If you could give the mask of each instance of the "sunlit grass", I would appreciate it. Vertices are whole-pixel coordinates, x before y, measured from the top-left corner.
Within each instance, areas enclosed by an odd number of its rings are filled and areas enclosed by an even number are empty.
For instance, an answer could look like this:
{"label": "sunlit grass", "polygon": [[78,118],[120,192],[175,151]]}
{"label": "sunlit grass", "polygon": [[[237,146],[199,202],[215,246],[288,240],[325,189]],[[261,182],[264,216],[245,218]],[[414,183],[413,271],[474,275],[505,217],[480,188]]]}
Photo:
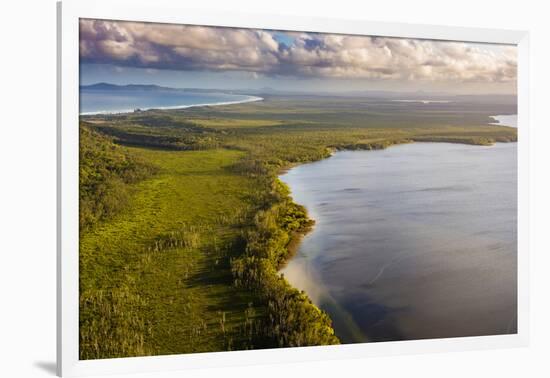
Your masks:
{"label": "sunlit grass", "polygon": [[[225,350],[232,347],[246,348],[251,341],[242,334],[242,327],[251,322],[251,305],[254,301],[250,293],[233,287],[228,262],[233,244],[238,243],[239,227],[246,218],[247,204],[244,200],[248,192],[254,190],[251,180],[230,172],[225,168],[243,156],[242,152],[222,150],[203,152],[177,152],[136,149],[131,151],[160,168],[158,175],[136,185],[129,207],[109,221],[100,224],[82,236],[80,254],[81,310],[81,358],[96,358]],[[254,315],[261,315],[263,310],[256,307]]]}
{"label": "sunlit grass", "polygon": [[[323,313],[277,275],[277,267],[287,259],[292,234],[307,224],[307,214],[290,202],[285,188],[276,181],[278,172],[293,165],[325,158],[335,149],[375,149],[417,141],[449,142],[482,145],[517,140],[517,129],[487,125],[491,111],[475,107],[468,111],[438,110],[420,105],[408,111],[394,104],[375,107],[370,102],[359,99],[277,99],[238,105],[144,112],[115,116],[86,117],[88,127],[113,137],[116,143],[140,147],[116,147],[99,136],[99,152],[114,182],[98,192],[112,210],[87,230],[81,232],[80,261],[80,312],[81,359],[214,351],[337,342]],[[148,172],[136,180],[116,181],[121,173],[132,178],[137,167]],[[95,178],[93,159],[89,159],[86,173]],[[125,201],[125,206],[116,206],[118,197]]]}
{"label": "sunlit grass", "polygon": [[277,126],[285,123],[282,121],[273,120],[251,119],[237,119],[215,118],[194,118],[192,122],[200,126],[208,128],[219,129],[249,128],[252,127],[262,127]]}

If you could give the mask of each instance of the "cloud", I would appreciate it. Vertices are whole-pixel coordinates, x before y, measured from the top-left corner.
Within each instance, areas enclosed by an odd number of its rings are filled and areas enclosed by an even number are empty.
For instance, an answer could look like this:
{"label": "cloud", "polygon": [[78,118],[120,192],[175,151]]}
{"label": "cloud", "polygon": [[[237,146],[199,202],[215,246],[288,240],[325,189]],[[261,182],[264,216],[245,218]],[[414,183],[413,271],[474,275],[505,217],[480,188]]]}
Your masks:
{"label": "cloud", "polygon": [[253,30],[195,26],[88,20],[80,20],[80,56],[83,62],[116,64],[147,68],[183,70],[239,70],[268,73],[278,63],[277,52],[279,45],[268,32]]}
{"label": "cloud", "polygon": [[153,69],[231,71],[245,71],[254,75],[353,79],[420,80],[454,82],[504,83],[514,81],[517,74],[517,60],[515,47],[423,40],[309,33],[286,32],[286,43],[278,42],[282,37],[276,33],[261,30],[95,20],[80,20],[80,56],[83,63],[108,63],[116,65]]}

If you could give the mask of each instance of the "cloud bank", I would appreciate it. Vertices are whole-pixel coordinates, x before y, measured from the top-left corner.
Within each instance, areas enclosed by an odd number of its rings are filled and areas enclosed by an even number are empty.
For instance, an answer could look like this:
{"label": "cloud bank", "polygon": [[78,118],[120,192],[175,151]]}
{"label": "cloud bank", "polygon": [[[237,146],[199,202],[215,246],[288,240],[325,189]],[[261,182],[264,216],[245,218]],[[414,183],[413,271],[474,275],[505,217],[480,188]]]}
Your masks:
{"label": "cloud bank", "polygon": [[376,79],[415,81],[420,80],[454,82],[503,83],[515,81],[517,74],[516,48],[511,46],[488,46],[468,43],[312,33],[285,33],[285,43],[278,41],[277,33],[261,30],[94,20],[93,20],[80,20],[80,58],[83,63],[105,63],[121,66],[155,69],[215,71],[241,71],[273,77],[282,76],[311,78]]}

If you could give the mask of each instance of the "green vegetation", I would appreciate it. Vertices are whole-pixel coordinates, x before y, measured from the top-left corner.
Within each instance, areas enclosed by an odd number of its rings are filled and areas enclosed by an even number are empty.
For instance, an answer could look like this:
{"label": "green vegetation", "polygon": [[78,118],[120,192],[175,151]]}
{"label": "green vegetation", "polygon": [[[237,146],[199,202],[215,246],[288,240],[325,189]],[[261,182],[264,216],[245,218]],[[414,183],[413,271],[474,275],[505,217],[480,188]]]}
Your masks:
{"label": "green vegetation", "polygon": [[249,288],[268,304],[267,317],[264,321],[268,335],[278,341],[278,346],[300,346],[337,344],[339,342],[331,326],[331,322],[327,315],[315,306],[306,295],[293,288],[277,273],[278,269],[286,260],[289,253],[288,246],[294,232],[302,232],[311,226],[312,221],[308,219],[305,209],[299,205],[293,203],[284,184],[277,180],[274,184],[274,192],[279,196],[268,210],[260,210],[254,217],[254,226],[246,233],[246,249],[243,255],[233,260],[231,264],[236,286]]}
{"label": "green vegetation", "polygon": [[85,127],[80,127],[80,149],[79,153],[80,165],[79,185],[80,195],[79,224],[82,231],[90,226],[116,213],[126,206],[129,198],[129,184],[137,182],[149,176],[155,172],[155,168],[148,163],[130,154],[124,149],[114,144],[111,139]]}
{"label": "green vegetation", "polygon": [[326,158],[336,149],[381,149],[397,143],[425,141],[484,144],[517,140],[516,129],[487,125],[490,114],[503,113],[503,109],[486,108],[483,112],[475,103],[436,111],[429,107],[413,106],[408,113],[391,103],[373,105],[360,99],[308,98],[271,98],[263,102],[226,106],[140,112],[122,115],[90,116],[81,118],[80,187],[81,225],[80,258],[80,358],[85,359],[216,351],[242,349],[332,344],[339,343],[327,315],[313,304],[306,295],[291,287],[277,271],[289,257],[296,236],[307,231],[312,223],[303,207],[292,202],[288,188],[277,179],[278,173],[292,165]]}
{"label": "green vegetation", "polygon": [[239,242],[240,227],[246,216],[245,194],[254,190],[252,180],[237,176],[225,168],[239,159],[241,152],[225,150],[185,152],[134,149],[125,151],[136,158],[146,160],[158,167],[156,175],[133,186],[134,194],[125,209],[82,235],[80,253],[81,327],[81,358],[96,358],[209,351],[253,347],[244,333],[244,324],[255,326],[255,319],[263,310],[253,305],[254,299],[250,293],[233,287],[228,260]]}

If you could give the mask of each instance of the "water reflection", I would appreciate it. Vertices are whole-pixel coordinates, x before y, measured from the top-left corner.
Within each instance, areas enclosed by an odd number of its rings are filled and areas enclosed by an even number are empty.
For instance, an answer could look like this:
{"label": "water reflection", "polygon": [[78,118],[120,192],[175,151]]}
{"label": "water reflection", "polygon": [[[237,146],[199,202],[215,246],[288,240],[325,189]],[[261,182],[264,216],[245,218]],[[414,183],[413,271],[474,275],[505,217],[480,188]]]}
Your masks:
{"label": "water reflection", "polygon": [[307,207],[316,224],[315,230],[305,237],[296,256],[282,272],[295,287],[306,291],[316,303],[331,315],[337,333],[343,342],[394,340],[516,333],[516,309],[517,179],[517,144],[499,144],[489,147],[452,144],[417,143],[393,147],[382,151],[341,151],[328,159],[294,168],[281,177],[291,188],[295,200]]}

